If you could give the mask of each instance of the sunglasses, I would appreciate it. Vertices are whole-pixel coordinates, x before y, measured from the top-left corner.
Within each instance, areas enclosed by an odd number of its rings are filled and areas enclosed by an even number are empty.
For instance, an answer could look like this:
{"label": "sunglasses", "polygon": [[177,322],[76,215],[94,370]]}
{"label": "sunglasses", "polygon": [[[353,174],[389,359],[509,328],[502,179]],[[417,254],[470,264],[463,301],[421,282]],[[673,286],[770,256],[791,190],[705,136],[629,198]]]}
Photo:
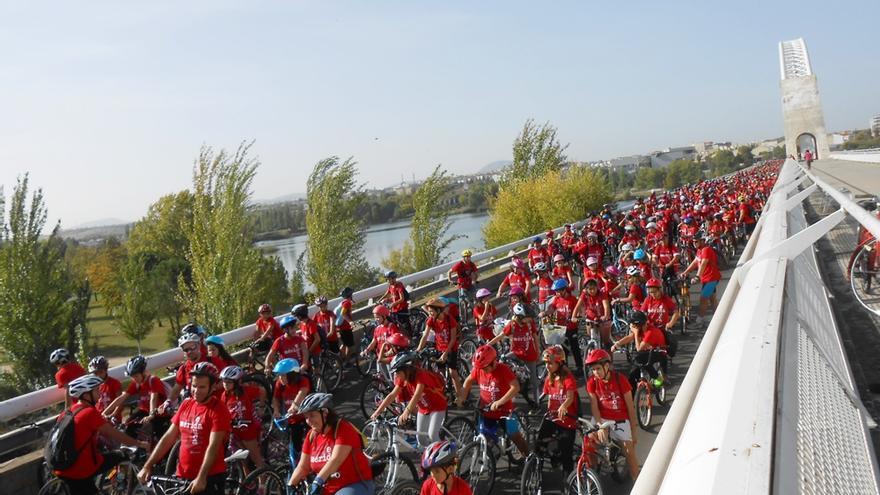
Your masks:
{"label": "sunglasses", "polygon": [[192,346],[188,347],[182,347],[181,349],[186,353],[188,353],[196,351],[199,348],[196,346]]}

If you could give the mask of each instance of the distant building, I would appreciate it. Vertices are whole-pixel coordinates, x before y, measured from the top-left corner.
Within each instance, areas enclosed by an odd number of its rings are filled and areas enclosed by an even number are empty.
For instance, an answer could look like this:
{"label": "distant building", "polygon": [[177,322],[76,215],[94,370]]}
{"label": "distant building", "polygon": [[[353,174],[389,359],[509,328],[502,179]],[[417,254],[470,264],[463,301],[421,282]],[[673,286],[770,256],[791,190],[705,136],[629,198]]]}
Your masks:
{"label": "distant building", "polygon": [[692,145],[698,158],[705,158],[718,151],[725,150],[733,150],[734,147],[731,142],[720,142],[718,143],[710,141],[699,143]]}
{"label": "distant building", "polygon": [[776,139],[766,140],[759,143],[752,149],[752,154],[757,157],[763,153],[767,153],[771,152],[776,148],[780,146],[784,146],[784,138],[780,138]]}
{"label": "distant building", "polygon": [[630,155],[632,156],[619,157],[611,159],[593,162],[589,162],[588,165],[594,167],[602,167],[614,170],[622,169],[629,173],[635,173],[636,170],[641,167],[646,167],[651,166],[650,157],[639,155]]}
{"label": "distant building", "polygon": [[845,143],[849,140],[850,136],[849,132],[840,132],[836,133],[832,133],[827,135],[827,140],[830,148],[838,149]]}
{"label": "distant building", "polygon": [[875,115],[870,122],[870,126],[871,132],[873,137],[880,137],[880,115]]}
{"label": "distant building", "polygon": [[650,155],[650,165],[654,168],[662,168],[667,166],[674,161],[679,160],[695,160],[697,156],[696,146],[686,146],[688,147],[667,148],[667,149],[655,152]]}

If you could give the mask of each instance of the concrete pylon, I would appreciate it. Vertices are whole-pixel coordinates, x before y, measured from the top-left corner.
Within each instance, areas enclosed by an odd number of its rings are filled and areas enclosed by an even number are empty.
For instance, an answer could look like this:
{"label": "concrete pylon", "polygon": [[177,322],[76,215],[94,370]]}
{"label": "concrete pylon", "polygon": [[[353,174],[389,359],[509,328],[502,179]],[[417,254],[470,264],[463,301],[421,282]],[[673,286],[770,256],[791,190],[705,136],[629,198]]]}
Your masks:
{"label": "concrete pylon", "polygon": [[784,119],[786,154],[799,157],[809,148],[819,159],[828,157],[829,149],[822,108],[816,77],[812,71],[808,53],[803,38],[781,42],[779,48],[782,100]]}

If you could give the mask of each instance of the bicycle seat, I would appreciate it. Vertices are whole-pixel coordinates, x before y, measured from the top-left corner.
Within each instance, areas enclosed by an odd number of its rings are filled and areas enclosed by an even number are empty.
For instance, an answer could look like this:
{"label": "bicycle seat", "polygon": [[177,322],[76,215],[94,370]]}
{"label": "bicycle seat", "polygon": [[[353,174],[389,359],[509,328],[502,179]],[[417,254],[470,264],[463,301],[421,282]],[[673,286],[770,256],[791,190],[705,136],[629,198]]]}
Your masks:
{"label": "bicycle seat", "polygon": [[242,461],[247,459],[249,455],[249,451],[246,449],[239,449],[229,456],[225,458],[225,463],[229,463],[237,461]]}

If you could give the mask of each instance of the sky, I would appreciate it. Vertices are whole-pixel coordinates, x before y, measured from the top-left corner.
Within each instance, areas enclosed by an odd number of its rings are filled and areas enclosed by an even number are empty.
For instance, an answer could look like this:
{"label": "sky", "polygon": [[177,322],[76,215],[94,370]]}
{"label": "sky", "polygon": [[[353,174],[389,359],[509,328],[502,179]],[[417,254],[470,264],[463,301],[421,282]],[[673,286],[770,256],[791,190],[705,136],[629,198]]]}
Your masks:
{"label": "sky", "polygon": [[880,67],[876,54],[876,19],[880,18],[880,1],[856,0],[841,5],[808,1],[666,2],[526,1],[352,1],[26,2],[2,0],[0,4],[0,182],[8,198],[18,177],[29,172],[31,187],[42,187],[51,223],[59,219],[67,228],[106,217],[134,221],[160,196],[187,188],[192,182],[192,164],[202,145],[233,150],[243,141],[255,141],[251,153],[262,162],[252,186],[255,200],[305,191],[306,178],[316,162],[329,156],[354,157],[368,187],[383,187],[428,174],[438,163],[454,174],[472,173],[490,161],[510,159],[512,142],[527,119],[554,124],[571,160],[610,158],[709,140],[747,142],[783,135],[777,42],[804,36],[819,84],[828,131],[866,127],[870,116],[880,113]]}

